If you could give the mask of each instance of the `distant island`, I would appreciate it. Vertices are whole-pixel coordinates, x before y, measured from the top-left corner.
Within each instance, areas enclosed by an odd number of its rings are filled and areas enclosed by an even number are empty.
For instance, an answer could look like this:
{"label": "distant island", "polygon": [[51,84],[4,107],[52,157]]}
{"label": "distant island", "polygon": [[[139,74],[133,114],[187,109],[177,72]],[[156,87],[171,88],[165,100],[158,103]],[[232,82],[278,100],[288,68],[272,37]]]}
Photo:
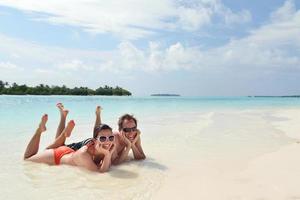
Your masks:
{"label": "distant island", "polygon": [[79,87],[69,88],[64,85],[60,87],[61,86],[50,86],[42,84],[39,85],[34,87],[30,87],[24,84],[23,85],[19,85],[16,83],[11,84],[11,86],[8,82],[4,82],[0,80],[0,95],[4,94],[7,95],[75,95],[80,96],[97,95],[118,96],[129,96],[133,95],[129,91],[117,86],[115,88],[105,85],[104,87],[100,87],[94,90],[86,87]]}
{"label": "distant island", "polygon": [[294,97],[300,98],[300,95],[284,95],[282,96],[247,96],[250,97],[256,97],[254,98],[265,97],[271,98],[274,97],[272,98],[276,97],[279,98],[277,97],[283,98],[287,98],[291,97],[296,98]]}
{"label": "distant island", "polygon": [[151,96],[181,96],[178,94],[151,94]]}

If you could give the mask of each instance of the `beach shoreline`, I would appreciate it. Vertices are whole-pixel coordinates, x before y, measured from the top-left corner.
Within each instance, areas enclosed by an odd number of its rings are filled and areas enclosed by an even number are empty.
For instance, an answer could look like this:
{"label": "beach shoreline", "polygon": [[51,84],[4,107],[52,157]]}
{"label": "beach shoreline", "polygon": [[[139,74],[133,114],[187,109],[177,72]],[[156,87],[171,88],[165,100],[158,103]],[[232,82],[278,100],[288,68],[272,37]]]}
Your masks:
{"label": "beach shoreline", "polygon": [[[224,200],[255,199],[268,199],[273,200],[297,198],[299,195],[295,187],[300,184],[297,179],[300,162],[296,157],[300,152],[299,144],[300,132],[299,119],[300,107],[257,107],[213,106],[200,109],[189,105],[184,109],[174,110],[175,102],[162,110],[154,106],[142,111],[130,106],[126,108],[136,114],[138,120],[138,126],[142,132],[142,144],[147,157],[146,161],[130,161],[118,166],[113,166],[109,172],[104,174],[96,174],[77,168],[66,166],[58,167],[26,162],[21,159],[28,141],[35,130],[39,117],[44,111],[30,105],[36,106],[31,98],[27,101],[18,97],[18,102],[22,101],[22,110],[33,110],[32,117],[19,122],[18,126],[3,126],[0,137],[5,142],[0,147],[0,159],[2,163],[0,173],[0,184],[3,196],[7,199],[23,199],[27,197],[33,199],[73,199],[75,194],[77,198],[102,199],[181,199],[185,198],[194,199]],[[72,101],[66,103],[70,111],[69,119],[75,119],[76,123],[75,129],[67,143],[75,142],[92,136],[92,130],[94,119],[93,108],[99,102],[92,98],[88,105],[79,98],[70,98]],[[55,99],[38,106],[46,107],[45,112],[50,112],[47,132],[43,133],[41,143],[41,150],[54,138],[59,115],[53,102],[59,101]],[[117,123],[118,109],[124,102],[110,98],[104,101],[104,111],[103,122],[110,124],[116,131]],[[15,98],[13,103],[7,102],[6,109],[7,116],[12,116],[5,119],[7,124],[13,123],[19,116],[14,116],[9,106],[14,106]],[[126,109],[121,107],[121,114]],[[9,186],[15,184],[15,189]],[[145,105],[141,102],[139,106]]]}

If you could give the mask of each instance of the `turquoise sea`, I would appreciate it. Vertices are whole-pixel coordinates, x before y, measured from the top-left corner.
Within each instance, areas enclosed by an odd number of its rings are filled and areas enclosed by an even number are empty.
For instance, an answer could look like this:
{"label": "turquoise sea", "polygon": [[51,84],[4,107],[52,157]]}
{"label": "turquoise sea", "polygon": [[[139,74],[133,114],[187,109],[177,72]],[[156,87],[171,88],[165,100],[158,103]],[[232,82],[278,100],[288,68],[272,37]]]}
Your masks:
{"label": "turquoise sea", "polygon": [[116,120],[122,113],[132,113],[142,119],[144,117],[155,117],[155,115],[172,114],[206,111],[222,109],[244,109],[267,108],[300,107],[300,98],[265,97],[254,98],[252,97],[132,97],[114,97],[92,96],[10,96],[0,95],[0,132],[7,131],[12,132],[16,126],[16,123],[19,128],[25,128],[34,125],[33,123],[40,119],[40,117],[43,113],[47,113],[50,116],[57,116],[57,110],[55,106],[57,102],[61,102],[65,104],[66,108],[70,110],[73,118],[84,121],[93,115],[96,105],[100,105],[104,108],[103,118],[109,121],[112,120]]}

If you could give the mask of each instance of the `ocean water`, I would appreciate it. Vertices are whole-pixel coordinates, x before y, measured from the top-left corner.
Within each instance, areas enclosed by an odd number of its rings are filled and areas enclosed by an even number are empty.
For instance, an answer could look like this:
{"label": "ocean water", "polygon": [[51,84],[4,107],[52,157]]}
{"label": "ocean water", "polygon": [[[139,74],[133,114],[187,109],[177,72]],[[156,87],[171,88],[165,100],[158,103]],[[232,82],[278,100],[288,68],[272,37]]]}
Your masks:
{"label": "ocean water", "polygon": [[[94,96],[90,97],[64,96],[2,96],[0,98],[0,137],[1,141],[0,152],[1,167],[0,176],[1,199],[22,199],[26,198],[37,199],[72,199],[76,198],[95,199],[151,199],[156,197],[157,191],[168,182],[168,177],[181,172],[198,162],[211,163],[215,162],[227,167],[230,160],[235,165],[234,169],[242,168],[252,159],[269,152],[275,151],[284,146],[295,142],[296,140],[277,128],[275,123],[289,120],[276,115],[281,110],[300,109],[300,98],[288,98],[219,97],[106,97]],[[48,114],[47,132],[42,135],[40,151],[53,140],[60,115],[56,107],[57,102],[62,102],[69,111],[68,119],[75,119],[76,126],[68,142],[78,141],[91,136],[95,116],[94,112],[97,105],[103,106],[102,121],[117,129],[117,118],[125,113],[134,114],[138,119],[138,125],[142,132],[142,143],[147,156],[147,160],[140,162],[131,161],[111,169],[110,173],[100,174],[91,173],[84,170],[66,166],[60,166],[56,167],[33,163],[23,162],[22,157],[26,146],[39,122],[43,112]],[[185,165],[176,172],[184,157]],[[227,174],[232,168],[220,169],[215,167]]]}
{"label": "ocean water", "polygon": [[90,96],[18,96],[10,96],[0,95],[0,131],[13,130],[17,122],[19,128],[29,127],[40,118],[41,114],[46,113],[51,117],[58,115],[55,106],[57,102],[63,102],[70,111],[74,119],[83,120],[84,124],[86,119],[93,117],[93,115],[96,105],[100,105],[104,108],[103,118],[109,121],[117,119],[122,113],[132,113],[139,117],[152,117],[156,115],[173,114],[197,112],[202,112],[220,109],[242,109],[267,108],[300,107],[300,98],[282,98],[278,97],[266,98],[262,97],[258,98],[244,97],[112,97]]}

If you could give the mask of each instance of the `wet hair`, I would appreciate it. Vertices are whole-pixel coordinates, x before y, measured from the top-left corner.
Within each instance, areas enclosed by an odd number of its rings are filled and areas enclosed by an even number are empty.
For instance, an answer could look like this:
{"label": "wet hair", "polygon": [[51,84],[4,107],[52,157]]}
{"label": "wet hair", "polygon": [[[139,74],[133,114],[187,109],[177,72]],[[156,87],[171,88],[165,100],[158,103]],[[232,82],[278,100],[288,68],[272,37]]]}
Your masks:
{"label": "wet hair", "polygon": [[137,122],[136,118],[132,115],[128,114],[125,114],[121,116],[118,121],[118,128],[120,132],[123,128],[123,122],[126,120],[133,120],[135,123],[137,127]]}
{"label": "wet hair", "polygon": [[102,125],[96,126],[94,127],[93,136],[93,138],[96,138],[97,137],[99,132],[103,130],[108,130],[112,131],[112,128],[109,126],[105,124],[100,124]]}

